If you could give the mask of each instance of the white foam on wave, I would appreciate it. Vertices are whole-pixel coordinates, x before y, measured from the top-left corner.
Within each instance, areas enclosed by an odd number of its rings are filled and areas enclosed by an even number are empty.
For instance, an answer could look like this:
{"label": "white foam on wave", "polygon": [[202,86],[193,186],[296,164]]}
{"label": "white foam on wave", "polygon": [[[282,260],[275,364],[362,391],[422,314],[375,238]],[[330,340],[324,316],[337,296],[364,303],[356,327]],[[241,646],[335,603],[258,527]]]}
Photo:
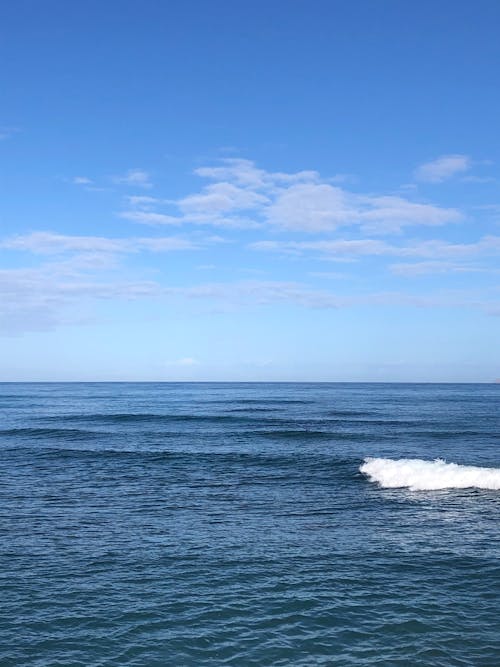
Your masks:
{"label": "white foam on wave", "polygon": [[382,487],[391,488],[400,488],[404,487],[416,491],[430,490],[475,488],[493,490],[500,490],[500,469],[461,465],[453,463],[447,463],[441,459],[430,461],[418,459],[400,459],[396,460],[383,458],[366,458],[360,467],[360,471],[368,477],[370,481],[379,483]]}

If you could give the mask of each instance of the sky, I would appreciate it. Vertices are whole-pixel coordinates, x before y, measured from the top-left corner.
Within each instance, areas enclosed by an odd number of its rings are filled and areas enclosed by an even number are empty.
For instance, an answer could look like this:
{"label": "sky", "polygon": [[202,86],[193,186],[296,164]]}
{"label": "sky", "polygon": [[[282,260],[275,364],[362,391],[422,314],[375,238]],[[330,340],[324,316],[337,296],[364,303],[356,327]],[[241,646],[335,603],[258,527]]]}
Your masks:
{"label": "sky", "polygon": [[411,3],[398,0],[210,0],[116,0],[79,2],[18,0],[3,6],[0,44],[0,381],[354,381],[491,382],[500,377],[500,40],[500,4],[494,0],[423,0]]}

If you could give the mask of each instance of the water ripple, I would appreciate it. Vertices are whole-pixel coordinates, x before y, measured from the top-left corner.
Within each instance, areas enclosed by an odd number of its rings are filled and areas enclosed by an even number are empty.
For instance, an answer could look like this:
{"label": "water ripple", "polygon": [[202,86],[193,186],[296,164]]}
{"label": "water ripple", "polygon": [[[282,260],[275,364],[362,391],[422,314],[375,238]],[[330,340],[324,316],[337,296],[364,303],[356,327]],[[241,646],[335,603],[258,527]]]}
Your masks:
{"label": "water ripple", "polygon": [[387,488],[370,482],[358,471],[365,457],[433,461],[437,456],[481,469],[498,467],[499,388],[486,386],[364,385],[42,385],[0,385],[0,403],[3,408],[0,479],[0,665],[7,667],[120,666],[128,667],[203,666],[446,667],[496,665],[500,654],[500,539],[498,529],[499,493],[482,489],[437,489]]}

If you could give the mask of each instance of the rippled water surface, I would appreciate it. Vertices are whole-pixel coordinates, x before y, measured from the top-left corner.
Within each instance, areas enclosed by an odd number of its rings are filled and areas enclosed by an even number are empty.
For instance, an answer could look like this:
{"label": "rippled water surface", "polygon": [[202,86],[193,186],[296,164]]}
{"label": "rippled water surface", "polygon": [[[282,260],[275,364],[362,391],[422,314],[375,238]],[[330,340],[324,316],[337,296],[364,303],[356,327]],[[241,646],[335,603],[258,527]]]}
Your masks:
{"label": "rippled water surface", "polygon": [[[477,488],[450,488],[427,491],[384,487],[358,472],[365,458],[444,460],[462,465],[500,469],[500,385],[268,384],[0,384],[0,666],[133,666],[137,667],[326,665],[345,666],[500,666],[500,490]],[[429,466],[411,463],[412,479]]]}

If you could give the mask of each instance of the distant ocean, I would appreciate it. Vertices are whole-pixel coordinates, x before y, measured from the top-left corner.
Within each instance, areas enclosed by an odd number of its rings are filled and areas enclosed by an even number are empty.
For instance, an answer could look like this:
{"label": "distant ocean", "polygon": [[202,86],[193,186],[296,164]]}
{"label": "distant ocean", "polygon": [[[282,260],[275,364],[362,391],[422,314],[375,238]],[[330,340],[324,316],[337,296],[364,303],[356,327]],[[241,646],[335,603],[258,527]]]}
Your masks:
{"label": "distant ocean", "polygon": [[262,666],[498,667],[500,663],[500,385],[352,384],[0,384],[0,667],[149,667]]}

